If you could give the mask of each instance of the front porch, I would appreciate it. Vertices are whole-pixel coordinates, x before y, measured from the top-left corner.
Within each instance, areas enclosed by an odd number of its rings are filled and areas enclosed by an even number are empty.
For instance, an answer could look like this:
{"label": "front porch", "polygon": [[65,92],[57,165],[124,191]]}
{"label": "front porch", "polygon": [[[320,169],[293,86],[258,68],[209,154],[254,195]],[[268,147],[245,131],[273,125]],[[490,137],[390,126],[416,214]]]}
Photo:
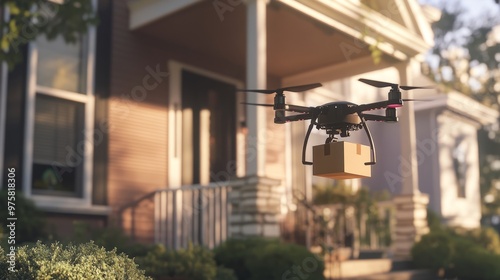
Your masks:
{"label": "front porch", "polygon": [[[306,224],[296,229],[291,238],[287,223],[288,219],[280,219],[281,214],[278,207],[273,208],[268,205],[276,205],[280,193],[272,190],[266,195],[253,195],[252,178],[242,178],[233,181],[217,182],[204,185],[191,185],[173,189],[163,188],[144,196],[121,209],[120,213],[122,225],[129,230],[125,233],[140,242],[140,236],[144,235],[144,220],[150,221],[153,225],[154,242],[163,245],[168,249],[186,249],[192,244],[214,249],[230,238],[258,236],[278,237],[286,241],[310,246],[309,250],[323,257],[325,266],[324,273],[326,279],[432,279],[432,272],[424,270],[414,270],[410,262],[394,260],[390,242],[395,238],[395,218],[394,205],[391,201],[381,202],[377,208],[380,221],[375,224],[365,217],[358,221],[354,209],[340,205],[313,206],[302,200],[294,216],[309,215],[313,218],[306,220]],[[387,226],[388,232],[381,233],[376,230],[382,225]],[[261,215],[256,215],[256,205],[265,205],[261,210]],[[297,240],[296,236],[307,236],[310,240]],[[256,203],[258,199],[268,201],[264,204]],[[299,211],[303,207],[307,207],[308,211]],[[246,205],[247,209],[242,209],[241,205]],[[268,185],[277,182],[267,181]],[[368,240],[360,242],[364,237]]]}
{"label": "front porch", "polygon": [[[236,150],[234,158],[225,162],[234,167],[227,178],[250,178],[257,183],[244,186],[254,199],[249,202],[247,211],[273,213],[250,217],[244,214],[228,220],[227,204],[239,207],[243,204],[229,201],[235,186],[209,176],[225,170],[214,169],[207,143],[213,132],[206,130],[191,130],[203,124],[202,113],[194,119],[185,103],[183,74],[190,72],[229,84],[236,88],[273,88],[313,82],[326,82],[389,67],[396,68],[397,77],[391,77],[392,82],[411,84],[412,76],[418,67],[418,57],[430,46],[432,34],[416,1],[341,1],[281,0],[277,1],[251,0],[244,4],[232,5],[222,13],[209,1],[128,1],[128,7],[122,6],[121,11],[128,10],[130,34],[137,45],[154,43],[169,64],[168,104],[149,104],[167,117],[165,135],[154,141],[168,144],[165,151],[167,162],[162,164],[161,181],[166,183],[154,185],[149,180],[147,190],[134,191],[133,200],[120,191],[120,184],[127,178],[118,162],[111,160],[109,166],[110,204],[119,208],[124,228],[140,240],[160,242],[176,248],[184,245],[189,235],[213,247],[231,234],[278,236],[275,226],[258,226],[260,222],[279,224],[296,203],[293,193],[304,193],[306,202],[311,200],[312,172],[301,165],[296,153],[306,129],[298,123],[280,126],[272,123],[272,111],[259,107],[243,106],[238,102],[268,103],[272,100],[263,95],[241,94],[236,99],[233,139]],[[401,111],[401,154],[411,162],[416,161],[413,108],[411,104]],[[416,165],[404,179],[402,194],[419,197]],[[187,201],[202,201],[205,194],[210,202],[205,214],[184,213]],[[120,136],[110,138],[110,152],[133,148],[135,144],[122,142]],[[287,95],[289,102],[300,105],[306,102],[303,93]],[[224,235],[217,227],[240,220],[240,227],[231,229]],[[116,69],[115,89],[123,87],[118,85],[127,75],[122,69]],[[132,48],[122,52],[121,56],[137,54]],[[141,174],[137,173],[133,185],[140,186]],[[270,178],[275,186],[266,190],[268,183],[261,183]],[[409,254],[406,243],[401,255]],[[304,240],[311,240],[310,232],[306,232]],[[155,215],[144,216],[136,214],[149,212]],[[165,189],[158,190],[157,185],[165,185]],[[133,106],[148,107],[138,102]],[[205,236],[202,229],[209,229]],[[263,192],[265,200],[259,200]],[[189,229],[189,233],[179,233]],[[419,236],[404,237],[413,239]]]}

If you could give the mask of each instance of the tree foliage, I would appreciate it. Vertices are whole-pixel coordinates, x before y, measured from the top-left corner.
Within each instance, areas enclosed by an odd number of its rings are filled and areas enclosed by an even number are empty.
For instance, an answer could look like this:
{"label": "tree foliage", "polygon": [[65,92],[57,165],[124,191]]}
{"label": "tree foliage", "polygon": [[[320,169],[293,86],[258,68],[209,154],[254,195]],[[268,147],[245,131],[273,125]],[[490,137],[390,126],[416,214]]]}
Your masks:
{"label": "tree foliage", "polygon": [[22,59],[22,50],[25,45],[39,36],[44,35],[50,40],[60,36],[68,43],[74,43],[78,41],[83,33],[85,34],[89,26],[97,23],[97,19],[92,6],[92,0],[60,0],[56,1],[42,0],[0,0],[1,7],[8,10],[8,15],[5,19],[3,11],[0,23],[1,36],[0,39],[0,61],[6,61],[11,68]]}
{"label": "tree foliage", "polygon": [[458,1],[449,1],[442,7],[442,17],[432,25],[435,36],[435,43],[429,60],[431,67],[429,74],[431,78],[444,85],[449,89],[453,89],[468,95],[486,105],[498,109],[500,104],[498,96],[500,89],[500,11],[488,11],[479,19],[468,16],[467,11],[460,6]]}

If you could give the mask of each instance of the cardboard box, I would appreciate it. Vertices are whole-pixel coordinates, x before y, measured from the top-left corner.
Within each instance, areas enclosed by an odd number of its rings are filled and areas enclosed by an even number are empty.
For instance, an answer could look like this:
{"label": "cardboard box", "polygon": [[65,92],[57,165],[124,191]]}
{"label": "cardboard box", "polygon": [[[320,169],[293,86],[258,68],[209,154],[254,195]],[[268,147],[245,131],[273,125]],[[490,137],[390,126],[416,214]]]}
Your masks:
{"label": "cardboard box", "polygon": [[313,175],[335,179],[347,179],[371,177],[371,165],[365,165],[365,162],[370,162],[370,148],[367,146],[359,144],[346,142],[333,142],[328,144],[313,146]]}

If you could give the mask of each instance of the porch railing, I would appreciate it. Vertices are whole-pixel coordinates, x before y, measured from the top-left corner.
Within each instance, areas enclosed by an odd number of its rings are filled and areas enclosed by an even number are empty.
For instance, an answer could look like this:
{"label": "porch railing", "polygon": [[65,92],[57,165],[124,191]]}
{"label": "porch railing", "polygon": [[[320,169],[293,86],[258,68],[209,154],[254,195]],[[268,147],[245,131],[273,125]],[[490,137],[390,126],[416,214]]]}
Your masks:
{"label": "porch railing", "polygon": [[301,231],[308,231],[306,235],[308,239],[306,243],[311,249],[316,248],[332,246],[337,248],[342,247],[356,247],[356,250],[360,249],[367,250],[385,250],[389,249],[394,235],[395,219],[393,201],[380,201],[376,203],[377,212],[373,216],[369,216],[352,206],[348,206],[340,204],[320,205],[313,205],[305,200],[304,197],[296,194],[294,197],[298,203],[297,211],[304,212],[300,215],[307,217],[307,221],[297,227],[296,230]]}
{"label": "porch railing", "polygon": [[154,209],[151,214],[154,225],[154,243],[164,244],[167,248],[177,249],[187,247],[189,243],[201,245],[212,248],[229,238],[229,227],[232,208],[231,203],[232,191],[234,187],[242,186],[246,182],[238,180],[232,181],[212,183],[204,185],[189,185],[176,188],[167,188],[159,189],[140,198],[122,208],[120,215],[124,215],[125,211],[130,211],[129,231],[133,238],[136,234],[137,217],[135,213],[143,202],[150,200]]}

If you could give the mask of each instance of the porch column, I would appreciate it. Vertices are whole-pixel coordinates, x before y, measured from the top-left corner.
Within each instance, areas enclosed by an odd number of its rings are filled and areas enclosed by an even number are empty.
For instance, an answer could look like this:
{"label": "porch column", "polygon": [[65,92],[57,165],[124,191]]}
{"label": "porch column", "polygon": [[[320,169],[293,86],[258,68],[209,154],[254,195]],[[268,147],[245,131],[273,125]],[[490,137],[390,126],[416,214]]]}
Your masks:
{"label": "porch column", "polygon": [[254,176],[249,177],[244,178],[245,182],[244,186],[232,190],[230,197],[230,202],[232,206],[232,213],[230,219],[230,224],[229,233],[231,237],[239,238],[260,236],[261,237],[280,237],[279,217],[280,209],[280,201],[282,194],[282,188],[276,187],[280,184],[279,180]]}
{"label": "porch column", "polygon": [[[247,237],[251,236],[274,237],[279,237],[280,233],[279,223],[280,205],[280,199],[282,195],[282,189],[278,187],[281,182],[266,177],[265,167],[266,159],[266,135],[267,131],[266,114],[266,108],[255,106],[247,106],[247,126],[248,130],[246,152],[246,175],[244,187],[234,188],[231,193],[232,212],[229,231],[231,237]],[[246,88],[253,89],[263,89],[267,88],[266,77],[267,73],[266,60],[267,47],[266,42],[266,10],[268,0],[247,0],[247,38],[246,53],[247,51]],[[266,103],[265,95],[256,93],[247,93],[247,102],[256,103]]]}
{"label": "porch column", "polygon": [[[419,240],[421,236],[429,231],[426,218],[427,210],[429,199],[427,195],[420,193],[418,178],[418,167],[416,137],[414,107],[412,102],[406,102],[404,107],[399,110],[400,114],[400,125],[401,133],[400,137],[401,145],[401,153],[399,175],[401,179],[402,188],[399,194],[394,197],[394,202],[396,209],[396,222],[394,246],[394,257],[401,259],[407,259],[411,257],[411,249],[414,243]],[[397,66],[400,77],[400,83],[404,85],[412,85],[412,74],[420,71],[418,61],[411,60]],[[407,98],[412,98],[413,92],[409,91],[404,93]]]}
{"label": "porch column", "polygon": [[[265,89],[267,86],[266,77],[267,73],[266,58],[267,47],[266,40],[266,12],[267,0],[247,0],[247,39],[246,48],[247,58],[246,63],[247,67],[246,72],[246,88],[253,89]],[[248,133],[247,138],[246,175],[250,176],[254,175],[259,176],[265,176],[266,148],[266,108],[258,106],[247,106],[247,123]],[[246,101],[252,103],[265,103],[265,95],[256,93],[248,93]]]}

